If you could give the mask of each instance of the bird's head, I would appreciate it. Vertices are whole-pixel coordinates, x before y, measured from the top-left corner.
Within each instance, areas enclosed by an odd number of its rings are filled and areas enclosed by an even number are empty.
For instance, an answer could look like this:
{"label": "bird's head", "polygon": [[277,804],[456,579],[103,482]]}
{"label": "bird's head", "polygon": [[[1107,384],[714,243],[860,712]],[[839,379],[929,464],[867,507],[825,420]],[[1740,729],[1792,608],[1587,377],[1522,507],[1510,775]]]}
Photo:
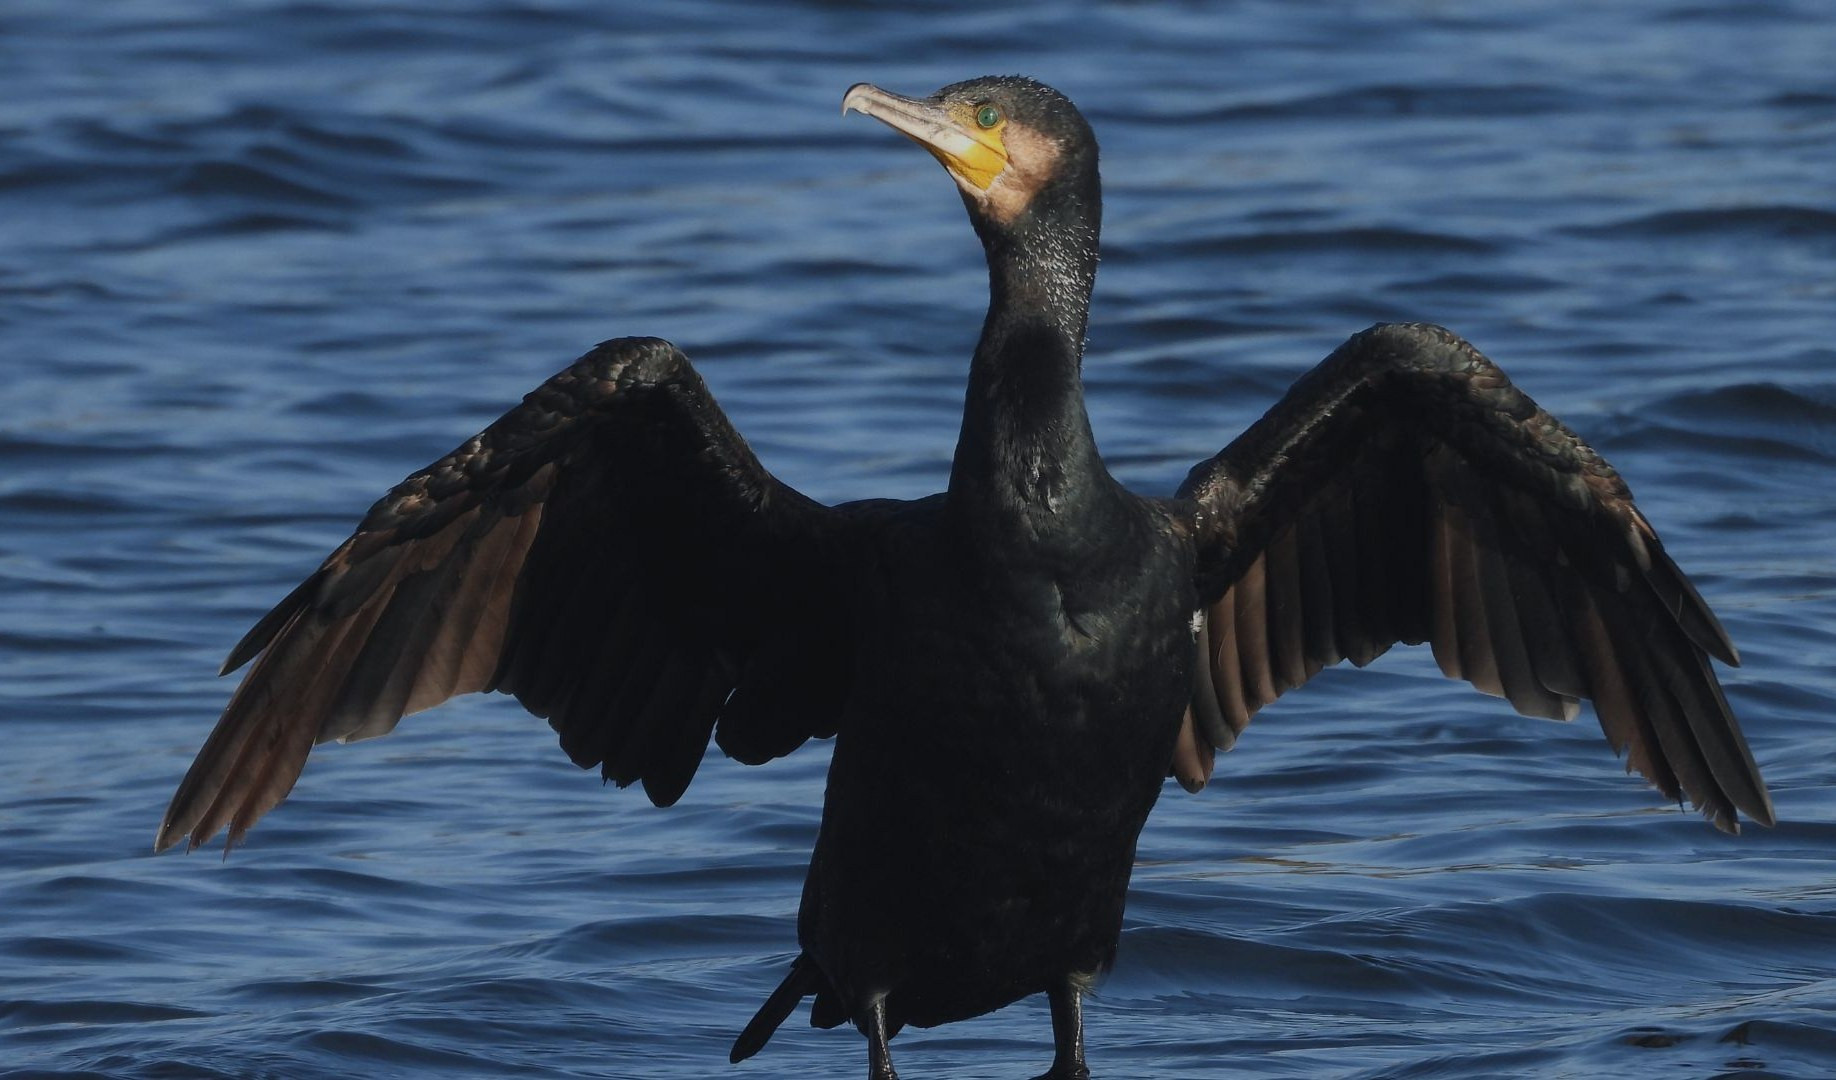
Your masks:
{"label": "bird's head", "polygon": [[1070,218],[1094,231],[1100,208],[1096,140],[1087,122],[1071,101],[1057,91],[1031,79],[1015,76],[986,76],[949,85],[922,99],[907,98],[865,83],[853,85],[844,97],[843,112],[856,111],[884,122],[929,150],[955,179],[980,232],[990,227],[1000,231],[1024,230],[1047,222],[1066,224]]}

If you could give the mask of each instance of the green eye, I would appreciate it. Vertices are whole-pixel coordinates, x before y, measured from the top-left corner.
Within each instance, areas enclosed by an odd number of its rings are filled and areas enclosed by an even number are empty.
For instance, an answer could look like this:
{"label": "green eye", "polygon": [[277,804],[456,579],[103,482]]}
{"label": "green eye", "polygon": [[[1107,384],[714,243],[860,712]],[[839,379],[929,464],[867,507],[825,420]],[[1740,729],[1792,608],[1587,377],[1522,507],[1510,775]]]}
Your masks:
{"label": "green eye", "polygon": [[976,113],[976,120],[980,127],[986,129],[995,127],[1001,121],[1001,114],[998,108],[990,104],[983,104]]}

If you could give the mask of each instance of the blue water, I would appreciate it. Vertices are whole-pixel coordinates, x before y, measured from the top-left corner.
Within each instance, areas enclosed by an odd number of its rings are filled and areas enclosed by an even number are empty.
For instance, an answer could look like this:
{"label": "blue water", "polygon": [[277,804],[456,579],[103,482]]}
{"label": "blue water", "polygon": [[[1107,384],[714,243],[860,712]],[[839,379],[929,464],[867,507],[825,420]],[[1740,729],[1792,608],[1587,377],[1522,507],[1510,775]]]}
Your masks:
{"label": "blue water", "polygon": [[[1433,319],[1470,337],[1617,463],[1744,653],[1725,683],[1776,796],[1781,825],[1726,838],[1622,774],[1590,717],[1568,726],[1516,717],[1402,649],[1365,672],[1331,672],[1264,712],[1199,798],[1171,789],[1146,832],[1119,963],[1089,1011],[1099,1077],[1836,1076],[1836,296],[1836,21],[1821,0],[1310,4],[782,5],[686,0],[656,14],[583,0],[76,4],[12,0],[0,12],[0,1065],[9,1077],[860,1076],[859,1037],[789,1024],[760,1058],[730,1069],[725,1050],[794,952],[793,912],[820,801],[826,745],[758,770],[712,759],[680,806],[662,812],[569,766],[546,727],[505,698],[469,699],[408,721],[390,739],[316,753],[295,793],[231,859],[150,855],[160,810],[231,689],[212,672],[246,626],[316,564],[381,490],[465,437],[598,339],[645,332],[681,343],[772,470],[820,499],[924,494],[943,483],[986,285],[950,182],[922,152],[837,104],[857,79],[913,93],[978,73],[1025,71],[1081,101],[1103,139],[1107,237],[1087,369],[1097,436],[1120,475],[1143,490],[1168,491],[1345,336],[1378,319]],[[1024,1077],[1050,1057],[1041,1002],[897,1041],[907,1077]]]}

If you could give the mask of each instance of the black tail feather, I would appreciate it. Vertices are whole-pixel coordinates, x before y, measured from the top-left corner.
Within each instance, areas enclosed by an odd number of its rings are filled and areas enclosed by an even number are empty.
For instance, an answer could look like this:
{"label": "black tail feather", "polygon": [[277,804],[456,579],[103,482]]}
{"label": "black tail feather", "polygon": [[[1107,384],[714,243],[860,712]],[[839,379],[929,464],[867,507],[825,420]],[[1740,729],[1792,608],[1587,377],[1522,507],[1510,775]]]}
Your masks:
{"label": "black tail feather", "polygon": [[793,962],[785,979],[771,994],[737,1038],[730,1053],[730,1062],[737,1063],[756,1054],[805,996],[818,992],[827,983],[807,954],[800,954]]}

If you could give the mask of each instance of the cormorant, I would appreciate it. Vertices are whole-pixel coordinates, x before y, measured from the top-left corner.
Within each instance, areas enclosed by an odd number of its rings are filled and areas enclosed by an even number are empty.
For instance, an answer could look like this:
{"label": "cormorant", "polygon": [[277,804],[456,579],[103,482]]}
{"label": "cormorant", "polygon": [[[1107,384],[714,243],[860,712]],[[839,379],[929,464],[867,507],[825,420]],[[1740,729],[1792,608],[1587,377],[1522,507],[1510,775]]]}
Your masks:
{"label": "cormorant", "polygon": [[787,754],[812,737],[836,737],[821,825],[799,912],[801,955],[732,1048],[735,1062],[755,1053],[805,995],[818,1026],[852,1022],[867,1036],[870,1078],[893,1078],[887,1041],[905,1024],[929,1026],[976,1016],[1037,992],[1049,995],[1056,1054],[1047,1078],[1085,1077],[1080,995],[1113,960],[1138,835],[1169,773],[1196,791],[1259,708],[1343,658],[1362,666],[1397,642],[1430,642],[1442,670],[1535,715],[1569,719],[1590,698],[1610,744],[1669,798],[1687,797],[1721,829],[1774,820],[1768,795],[1708,660],[1737,663],[1734,646],[1604,460],[1465,341],[1434,325],[1377,325],[1347,340],[1234,443],[1193,469],[1173,499],[1135,496],[1105,470],[1086,418],[1080,372],[1101,217],[1096,140],[1080,112],[1055,90],[1021,77],[987,77],[951,85],[920,101],[856,84],[842,105],[883,121],[933,153],[955,181],[988,257],[992,299],[970,367],[962,427],[946,492],[918,500],[821,505],[779,482],[753,456],[682,353],[660,339],[609,340],[535,390],[514,410],[377,501],[354,533],[231,650],[224,671],[255,661],[171,802],[156,846],[199,845],[227,826],[230,845],[290,791],[314,743],[384,735],[403,716],[468,691],[507,691],[552,725],[571,759],[668,806],[687,788],[709,741],[749,765]]}

